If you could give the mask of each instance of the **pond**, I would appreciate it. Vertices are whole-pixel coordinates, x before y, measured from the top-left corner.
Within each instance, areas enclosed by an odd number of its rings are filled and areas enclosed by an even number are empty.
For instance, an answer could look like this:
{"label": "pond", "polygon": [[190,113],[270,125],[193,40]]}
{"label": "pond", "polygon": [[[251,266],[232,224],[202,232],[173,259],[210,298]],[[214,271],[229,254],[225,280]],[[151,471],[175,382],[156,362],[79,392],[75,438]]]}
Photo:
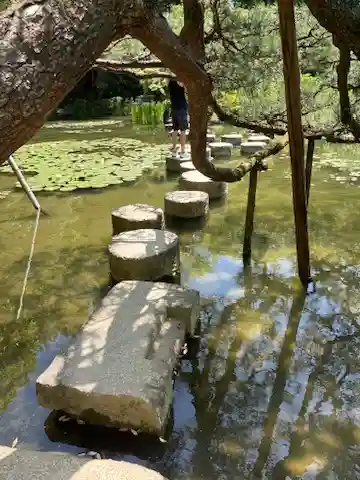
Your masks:
{"label": "pond", "polygon": [[[248,179],[230,186],[228,198],[224,204],[213,204],[208,221],[201,229],[188,228],[180,233],[183,283],[199,290],[204,299],[214,298],[215,302],[204,307],[200,348],[182,362],[175,384],[174,416],[171,434],[167,443],[155,444],[127,434],[97,433],[85,426],[70,427],[61,432],[52,430],[48,411],[38,406],[35,394],[35,379],[50,363],[56,353],[87,319],[106,290],[108,279],[106,248],[111,236],[111,209],[129,203],[141,202],[163,207],[164,193],[177,187],[177,178],[166,178],[163,161],[167,138],[164,132],[132,127],[120,120],[75,124],[67,123],[46,125],[30,146],[16,156],[20,163],[34,155],[27,168],[29,176],[39,160],[45,162],[41,182],[52,183],[51,191],[38,196],[48,215],[41,218],[34,256],[21,318],[16,317],[34,224],[35,214],[23,193],[13,189],[15,179],[9,175],[0,175],[1,233],[0,296],[0,444],[22,448],[79,453],[89,449],[100,451],[106,458],[122,458],[147,465],[163,473],[171,480],[266,478],[281,479],[355,479],[360,477],[360,344],[359,340],[360,278],[360,218],[357,208],[360,191],[357,187],[356,165],[360,156],[359,148],[318,144],[312,183],[310,213],[311,258],[316,291],[305,298],[301,292],[296,274],[290,175],[288,152],[276,157],[269,171],[261,174],[259,183],[251,270],[243,270],[242,247]],[[71,192],[76,182],[88,181],[88,167],[97,162],[108,172],[101,177],[104,183],[115,166],[129,173],[133,161],[135,174],[126,174],[122,185],[102,189],[99,182]],[[83,174],[68,179],[71,162],[75,155],[92,157],[84,160]],[[57,192],[62,171],[68,182],[63,191]],[[38,185],[36,177],[28,176],[33,185]]]}

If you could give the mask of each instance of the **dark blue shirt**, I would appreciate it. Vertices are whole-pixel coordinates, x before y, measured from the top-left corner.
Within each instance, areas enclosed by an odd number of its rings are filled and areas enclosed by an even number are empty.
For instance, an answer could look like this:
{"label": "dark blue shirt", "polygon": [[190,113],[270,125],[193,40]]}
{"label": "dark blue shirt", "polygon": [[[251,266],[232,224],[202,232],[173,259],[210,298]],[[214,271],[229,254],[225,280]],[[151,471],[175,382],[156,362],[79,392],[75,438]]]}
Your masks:
{"label": "dark blue shirt", "polygon": [[185,88],[181,86],[174,80],[170,80],[168,85],[168,89],[171,103],[171,106],[173,110],[179,110],[186,109],[187,111],[188,106],[186,97],[185,92]]}

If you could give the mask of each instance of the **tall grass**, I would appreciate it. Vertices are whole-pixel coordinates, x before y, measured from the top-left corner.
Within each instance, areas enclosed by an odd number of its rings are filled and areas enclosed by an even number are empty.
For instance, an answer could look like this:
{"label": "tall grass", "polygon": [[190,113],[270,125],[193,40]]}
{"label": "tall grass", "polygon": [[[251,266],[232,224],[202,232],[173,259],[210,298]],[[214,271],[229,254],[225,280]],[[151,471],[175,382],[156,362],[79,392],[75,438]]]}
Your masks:
{"label": "tall grass", "polygon": [[150,125],[155,126],[159,125],[163,123],[163,117],[166,106],[166,102],[157,102],[159,103],[151,102],[146,102],[142,103],[133,103],[131,106],[131,114],[133,123],[139,125]]}

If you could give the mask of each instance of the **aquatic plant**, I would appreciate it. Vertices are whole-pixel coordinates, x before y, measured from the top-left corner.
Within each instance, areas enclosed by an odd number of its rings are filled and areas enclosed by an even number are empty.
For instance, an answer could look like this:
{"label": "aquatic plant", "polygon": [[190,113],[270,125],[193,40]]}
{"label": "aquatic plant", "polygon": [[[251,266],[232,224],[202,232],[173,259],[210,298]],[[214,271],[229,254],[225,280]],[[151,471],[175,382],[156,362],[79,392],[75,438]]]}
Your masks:
{"label": "aquatic plant", "polygon": [[131,115],[133,123],[139,125],[153,125],[153,126],[161,124],[163,121],[163,117],[166,105],[166,102],[157,102],[159,103],[151,102],[146,102],[142,103],[133,103],[131,107]]}
{"label": "aquatic plant", "polygon": [[[66,140],[34,143],[23,146],[16,154],[16,158],[24,173],[30,175],[27,180],[34,191],[45,191],[49,192],[56,191],[68,192],[78,189],[100,188],[135,181],[147,170],[149,170],[163,162],[162,153],[164,145],[150,144],[135,139],[127,138],[110,137],[91,140]],[[9,167],[3,168],[4,174],[8,171]]]}

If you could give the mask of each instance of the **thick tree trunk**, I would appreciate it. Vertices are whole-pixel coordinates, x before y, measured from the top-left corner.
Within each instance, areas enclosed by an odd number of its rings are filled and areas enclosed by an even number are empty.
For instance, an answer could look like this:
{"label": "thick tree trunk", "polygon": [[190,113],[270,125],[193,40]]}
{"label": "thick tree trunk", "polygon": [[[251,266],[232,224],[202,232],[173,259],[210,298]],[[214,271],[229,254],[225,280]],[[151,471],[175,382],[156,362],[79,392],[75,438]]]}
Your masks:
{"label": "thick tree trunk", "polygon": [[101,0],[76,0],[67,5],[67,0],[50,0],[48,1],[26,2],[4,12],[0,18],[0,163],[6,160],[8,156],[23,144],[40,128],[47,116],[61,101],[89,69],[98,57],[114,38],[121,36],[121,20],[126,2]]}

